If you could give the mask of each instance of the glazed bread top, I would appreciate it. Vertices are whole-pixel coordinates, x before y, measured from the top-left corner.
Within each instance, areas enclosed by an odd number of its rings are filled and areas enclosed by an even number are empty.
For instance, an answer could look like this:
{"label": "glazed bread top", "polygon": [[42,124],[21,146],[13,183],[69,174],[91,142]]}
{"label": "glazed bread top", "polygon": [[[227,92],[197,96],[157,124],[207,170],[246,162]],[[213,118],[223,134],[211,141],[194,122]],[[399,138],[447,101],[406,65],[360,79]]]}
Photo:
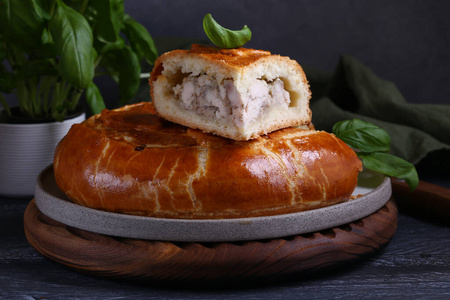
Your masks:
{"label": "glazed bread top", "polygon": [[244,67],[246,67],[254,63],[263,57],[267,57],[272,55],[270,51],[258,50],[247,48],[241,48],[225,49],[214,47],[201,45],[197,44],[193,44],[190,50],[176,50],[169,52],[163,55],[170,55],[172,56],[183,55],[187,53],[200,56],[221,68],[225,68],[238,70]]}
{"label": "glazed bread top", "polygon": [[54,169],[56,181],[61,190],[76,203],[97,209],[128,214],[167,218],[201,218],[206,219],[251,217],[290,213],[322,207],[348,200],[357,184],[357,176],[361,168],[361,163],[353,151],[343,142],[333,135],[326,132],[293,128],[283,129],[247,142],[239,142],[205,133],[169,122],[155,115],[151,103],[139,103],[112,111],[106,110],[73,127],[57,147],[54,160]]}
{"label": "glazed bread top", "polygon": [[306,77],[300,65],[294,60],[265,51],[244,48],[230,49],[203,46],[193,44],[191,50],[175,50],[164,54],[157,59],[149,81],[152,100],[159,115],[166,119],[179,124],[239,141],[248,140],[279,129],[292,126],[309,125],[311,121],[311,112],[309,108],[309,100],[311,95]]}

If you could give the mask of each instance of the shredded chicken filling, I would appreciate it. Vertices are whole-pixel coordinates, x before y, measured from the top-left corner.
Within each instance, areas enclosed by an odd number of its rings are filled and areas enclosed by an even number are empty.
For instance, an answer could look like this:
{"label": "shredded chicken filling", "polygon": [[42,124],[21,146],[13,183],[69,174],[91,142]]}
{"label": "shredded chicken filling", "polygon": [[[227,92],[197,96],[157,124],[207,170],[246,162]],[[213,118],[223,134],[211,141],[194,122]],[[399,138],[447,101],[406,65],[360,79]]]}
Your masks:
{"label": "shredded chicken filling", "polygon": [[233,122],[236,126],[241,127],[248,125],[263,115],[267,108],[277,106],[281,108],[288,108],[291,102],[289,92],[285,90],[283,81],[278,78],[272,81],[267,81],[263,79],[255,79],[250,86],[247,92],[242,94],[238,91],[232,79],[227,79],[220,83],[213,77],[205,74],[197,76],[186,76],[181,83],[176,85],[173,89],[176,96],[180,99],[180,103],[184,109],[195,111],[197,114],[211,118],[227,119]]}

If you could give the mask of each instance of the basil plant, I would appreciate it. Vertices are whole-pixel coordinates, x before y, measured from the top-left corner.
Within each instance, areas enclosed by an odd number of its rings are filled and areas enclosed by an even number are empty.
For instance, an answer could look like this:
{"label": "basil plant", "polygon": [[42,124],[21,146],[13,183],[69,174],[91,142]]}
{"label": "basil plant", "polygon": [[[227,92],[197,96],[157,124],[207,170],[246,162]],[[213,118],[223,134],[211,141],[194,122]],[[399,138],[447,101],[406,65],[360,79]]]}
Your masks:
{"label": "basil plant", "polygon": [[[51,118],[61,121],[65,116],[76,108],[83,93],[89,106],[93,113],[99,113],[105,106],[101,93],[93,81],[95,76],[109,75],[118,83],[121,104],[125,104],[138,90],[140,79],[141,61],[145,60],[152,65],[157,57],[157,52],[151,36],[145,28],[124,12],[124,0],[74,0],[70,1],[56,0],[0,0],[0,59],[2,63],[0,67],[0,92],[16,94],[22,115],[32,118]],[[7,113],[11,115],[11,110],[2,94],[0,93],[0,101]]]}

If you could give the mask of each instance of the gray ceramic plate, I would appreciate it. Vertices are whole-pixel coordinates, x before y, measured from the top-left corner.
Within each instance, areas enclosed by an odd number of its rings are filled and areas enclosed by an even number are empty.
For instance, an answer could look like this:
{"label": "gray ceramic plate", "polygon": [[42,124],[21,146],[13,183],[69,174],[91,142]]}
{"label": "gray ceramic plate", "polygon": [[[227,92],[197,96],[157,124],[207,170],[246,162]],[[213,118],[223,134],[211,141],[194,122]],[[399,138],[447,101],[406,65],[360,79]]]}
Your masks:
{"label": "gray ceramic plate", "polygon": [[36,204],[42,213],[55,220],[73,227],[102,234],[130,238],[179,242],[225,242],[277,238],[317,231],[349,223],[370,215],[385,205],[391,196],[391,188],[390,179],[376,173],[365,171],[361,173],[354,195],[364,194],[354,200],[323,208],[302,212],[275,216],[232,219],[206,220],[169,219],[127,215],[97,210],[81,206],[73,203],[60,191],[55,182],[52,166],[42,171],[38,177],[36,186],[35,197]]}

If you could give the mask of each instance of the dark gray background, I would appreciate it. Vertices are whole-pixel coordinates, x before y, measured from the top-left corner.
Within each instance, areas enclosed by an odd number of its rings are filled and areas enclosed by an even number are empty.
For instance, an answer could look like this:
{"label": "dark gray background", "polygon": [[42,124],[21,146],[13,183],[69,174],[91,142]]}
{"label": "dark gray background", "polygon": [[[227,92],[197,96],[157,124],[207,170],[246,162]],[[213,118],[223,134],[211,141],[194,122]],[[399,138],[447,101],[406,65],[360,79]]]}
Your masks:
{"label": "dark gray background", "polygon": [[[450,0],[373,0],[369,1],[361,0],[278,0],[125,0],[125,11],[146,27],[153,37],[189,37],[201,39],[207,39],[202,26],[202,20],[205,14],[210,13],[223,26],[232,29],[240,29],[246,24],[252,29],[253,37],[246,47],[268,50],[275,54],[289,56],[299,62],[302,66],[322,69],[326,71],[333,71],[341,54],[348,54],[358,59],[371,69],[380,77],[395,83],[409,103],[450,104],[450,82],[448,73],[450,68]],[[112,107],[117,100],[117,87],[109,81],[101,78],[97,82],[109,107]],[[143,88],[135,100],[147,100],[146,83],[143,79]]]}
{"label": "dark gray background", "polygon": [[360,60],[382,78],[394,82],[410,103],[433,103],[450,104],[450,84],[448,74],[450,67],[449,35],[450,23],[450,1],[371,0],[308,0],[297,1],[291,0],[224,0],[214,1],[192,0],[125,0],[126,12],[144,25],[154,37],[165,36],[177,36],[206,38],[202,25],[203,16],[209,12],[223,26],[232,29],[240,29],[247,24],[252,31],[253,37],[246,47],[268,50],[273,53],[289,56],[304,66],[314,67],[329,71],[333,71],[341,54],[348,54]]}

